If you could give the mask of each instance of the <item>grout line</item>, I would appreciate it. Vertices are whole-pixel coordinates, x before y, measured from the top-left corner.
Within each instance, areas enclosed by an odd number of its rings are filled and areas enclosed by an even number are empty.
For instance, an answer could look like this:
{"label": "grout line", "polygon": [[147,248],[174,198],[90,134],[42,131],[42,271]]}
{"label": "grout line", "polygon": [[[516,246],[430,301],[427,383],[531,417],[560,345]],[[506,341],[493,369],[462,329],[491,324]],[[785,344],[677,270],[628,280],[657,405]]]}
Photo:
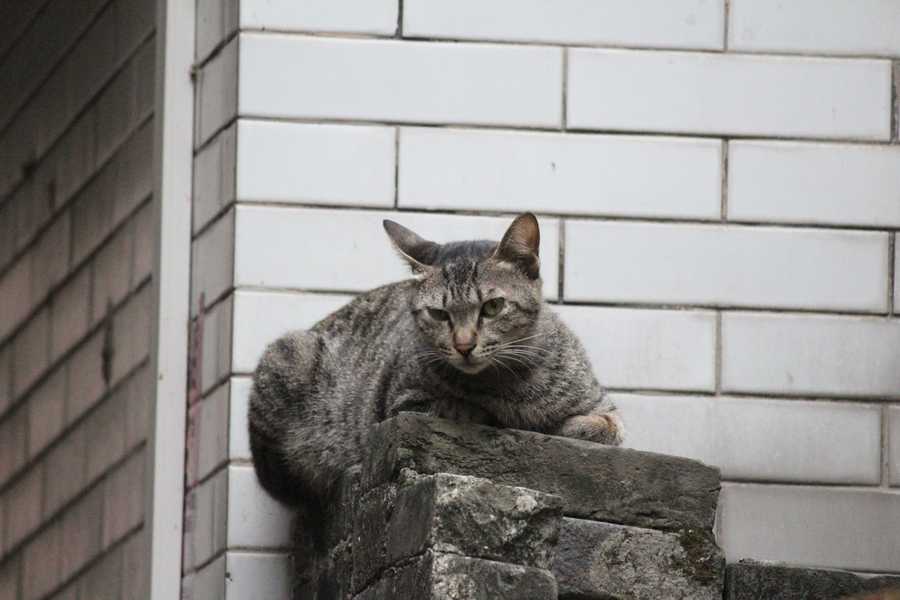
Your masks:
{"label": "grout line", "polygon": [[880,487],[887,488],[890,486],[889,440],[888,406],[883,404],[880,408],[880,447],[881,453],[880,458],[881,474]]}
{"label": "grout line", "polygon": [[894,61],[892,64],[892,79],[890,104],[891,110],[890,120],[891,126],[890,136],[894,142],[900,142],[900,61]]}
{"label": "grout line", "polygon": [[559,305],[565,304],[564,286],[565,274],[565,252],[566,230],[566,221],[562,218],[559,223],[558,242],[558,282],[557,297]]}
{"label": "grout line", "polygon": [[723,25],[723,40],[722,51],[726,53],[729,49],[730,22],[731,14],[731,0],[724,0],[723,9],[723,16],[724,20]]}
{"label": "grout line", "polygon": [[568,78],[569,52],[567,48],[563,48],[562,61],[562,101],[561,110],[562,114],[561,121],[561,130],[566,131],[568,127],[568,109],[567,105],[568,91]]}
{"label": "grout line", "polygon": [[400,148],[401,126],[396,126],[395,130],[394,151],[395,155],[394,157],[395,161],[394,168],[394,191],[393,208],[398,210],[399,202],[399,188],[400,182],[399,178],[400,174]]}
{"label": "grout line", "polygon": [[724,139],[722,142],[721,179],[721,209],[721,222],[728,222],[728,194],[729,154],[730,144],[728,139]]}
{"label": "grout line", "polygon": [[898,300],[895,296],[894,292],[897,281],[897,266],[896,262],[897,252],[897,232],[892,232],[889,237],[888,252],[889,252],[888,261],[888,297],[887,301],[888,315],[893,316],[897,313],[897,308],[896,304]]}
{"label": "grout line", "polygon": [[404,0],[398,0],[397,26],[394,38],[404,38],[403,28],[404,6]]}

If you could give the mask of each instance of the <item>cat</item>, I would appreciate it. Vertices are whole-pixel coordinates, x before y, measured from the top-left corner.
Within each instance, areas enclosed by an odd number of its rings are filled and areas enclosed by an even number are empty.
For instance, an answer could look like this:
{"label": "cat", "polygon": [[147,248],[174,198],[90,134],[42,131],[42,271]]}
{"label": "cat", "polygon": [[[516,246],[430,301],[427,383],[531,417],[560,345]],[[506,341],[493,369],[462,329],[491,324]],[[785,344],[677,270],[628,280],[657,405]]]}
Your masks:
{"label": "cat", "polygon": [[252,455],[259,483],[275,498],[289,505],[323,501],[344,470],[362,459],[370,426],[403,411],[427,412],[435,416],[467,422],[522,429],[619,445],[623,437],[623,423],[594,375],[582,344],[542,300],[539,255],[540,236],[538,220],[529,212],[515,218],[500,242],[480,241],[437,244],[388,219],[382,223],[398,254],[409,264],[415,277],[380,287],[359,296],[306,331],[289,332],[266,348],[255,372],[249,407],[249,430]]}

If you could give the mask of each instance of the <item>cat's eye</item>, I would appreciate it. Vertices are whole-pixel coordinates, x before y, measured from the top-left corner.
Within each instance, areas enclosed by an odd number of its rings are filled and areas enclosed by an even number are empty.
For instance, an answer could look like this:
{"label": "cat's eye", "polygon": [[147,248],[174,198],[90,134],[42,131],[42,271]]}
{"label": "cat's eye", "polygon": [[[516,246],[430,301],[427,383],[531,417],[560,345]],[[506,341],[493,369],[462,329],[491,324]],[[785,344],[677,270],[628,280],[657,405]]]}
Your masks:
{"label": "cat's eye", "polygon": [[504,298],[494,298],[487,301],[482,305],[482,314],[484,317],[491,318],[496,316],[501,312],[505,305],[505,301]]}
{"label": "cat's eye", "polygon": [[433,319],[437,321],[445,322],[450,320],[450,316],[446,311],[438,309],[432,308],[428,308],[427,311],[429,316]]}

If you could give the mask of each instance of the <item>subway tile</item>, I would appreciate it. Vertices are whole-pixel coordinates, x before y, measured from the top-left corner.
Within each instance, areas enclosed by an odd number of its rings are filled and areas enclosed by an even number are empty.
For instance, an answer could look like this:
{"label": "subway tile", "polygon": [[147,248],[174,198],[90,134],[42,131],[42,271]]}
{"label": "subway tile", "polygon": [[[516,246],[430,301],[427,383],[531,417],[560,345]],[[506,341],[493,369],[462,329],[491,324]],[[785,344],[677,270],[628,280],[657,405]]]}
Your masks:
{"label": "subway tile", "polygon": [[585,0],[503,0],[488,2],[476,0],[405,0],[403,7],[403,32],[405,36],[436,38],[510,41],[668,48],[723,49],[724,2],[720,0],[616,0],[601,2]]}
{"label": "subway tile", "polygon": [[746,51],[852,55],[900,55],[900,4],[892,0],[794,0],[787,2],[776,0],[731,0],[728,49]]}
{"label": "subway tile", "polygon": [[275,500],[260,487],[252,466],[229,466],[228,471],[228,493],[227,540],[228,547],[291,547],[291,525],[294,511]]}
{"label": "subway tile", "polygon": [[570,128],[625,131],[776,136],[787,137],[887,140],[890,135],[890,62],[880,60],[855,60],[622,50],[574,49],[569,51],[568,72],[568,124]]}
{"label": "subway tile", "polygon": [[719,219],[721,211],[721,185],[722,143],[717,140],[631,136],[585,135],[426,128],[402,128],[400,140],[399,179],[399,206],[431,209],[521,211],[629,216]]}
{"label": "subway tile", "polygon": [[238,373],[249,373],[253,371],[266,346],[288,331],[298,329],[308,329],[321,319],[350,301],[353,297],[348,295],[296,293],[240,290],[234,295],[234,320],[232,370]]}
{"label": "subway tile", "polygon": [[900,147],[765,141],[731,141],[728,152],[728,219],[739,221],[876,226],[900,226],[900,179],[896,175],[900,170]]}
{"label": "subway tile", "polygon": [[240,29],[254,29],[288,31],[319,31],[393,35],[397,29],[398,17],[398,0],[308,0],[300,3],[290,0],[270,0],[266,2],[243,2],[240,11]]}
{"label": "subway tile", "polygon": [[715,389],[716,320],[713,312],[629,309],[564,305],[553,308],[580,338],[593,365],[595,374],[604,387],[711,391]]}
{"label": "subway tile", "polygon": [[841,316],[724,313],[722,324],[722,386],[726,391],[741,392],[808,395],[890,397],[900,396],[900,320]]}
{"label": "subway tile", "polygon": [[[395,255],[381,224],[382,218],[394,219],[425,237],[441,242],[469,239],[500,239],[513,219],[509,217],[485,217],[385,212],[242,206],[237,209],[235,275],[236,285],[302,288],[345,292],[366,290],[388,282],[409,278],[409,268]],[[558,250],[558,220],[540,218],[543,256],[542,273],[545,297],[553,299],[557,296]],[[303,269],[296,268],[298,256],[303,256]]]}
{"label": "subway tile", "polygon": [[250,597],[256,600],[279,600],[289,597],[291,592],[291,560],[290,555],[252,552],[227,552],[227,573],[231,576],[226,578],[226,600],[242,600]]}
{"label": "subway tile", "polygon": [[879,490],[865,490],[838,488],[742,484],[724,484],[720,499],[718,520],[720,540],[729,563],[746,558],[795,564],[877,572],[900,572],[900,542],[895,534],[900,526],[900,494]]}
{"label": "subway tile", "polygon": [[228,447],[230,459],[243,459],[248,460],[252,458],[249,441],[248,422],[249,398],[252,386],[252,379],[248,377],[233,377],[230,381],[230,404],[229,437]]}
{"label": "subway tile", "polygon": [[612,398],[622,413],[626,426],[625,446],[641,450],[687,457],[720,467],[724,478],[742,480],[877,485],[880,481],[880,406],[853,403],[729,397],[678,396],[624,394],[613,394]]}
{"label": "subway tile", "polygon": [[240,119],[238,123],[237,140],[237,196],[240,201],[268,201],[393,207],[394,202],[395,129],[387,127],[281,123]]}
{"label": "subway tile", "polygon": [[566,264],[565,297],[570,300],[767,307],[880,312],[886,310],[887,238],[883,233],[644,223],[569,221],[566,225]]}
{"label": "subway tile", "polygon": [[[239,113],[247,116],[369,120],[423,123],[460,123],[557,127],[561,121],[562,50],[556,48],[352,39],[333,39],[267,34],[241,34],[241,73],[239,95]],[[281,66],[286,64],[291,65],[288,77]]]}

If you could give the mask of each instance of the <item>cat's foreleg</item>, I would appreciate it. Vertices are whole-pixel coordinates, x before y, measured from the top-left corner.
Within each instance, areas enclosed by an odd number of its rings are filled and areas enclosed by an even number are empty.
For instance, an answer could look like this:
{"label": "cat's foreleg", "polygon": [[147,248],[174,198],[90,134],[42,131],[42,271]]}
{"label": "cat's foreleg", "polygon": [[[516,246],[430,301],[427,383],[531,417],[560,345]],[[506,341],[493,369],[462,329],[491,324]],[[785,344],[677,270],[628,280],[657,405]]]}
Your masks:
{"label": "cat's foreleg", "polygon": [[616,410],[605,407],[596,409],[585,415],[578,415],[567,418],[552,434],[561,436],[582,439],[609,445],[620,445],[624,439],[624,426],[621,418]]}

